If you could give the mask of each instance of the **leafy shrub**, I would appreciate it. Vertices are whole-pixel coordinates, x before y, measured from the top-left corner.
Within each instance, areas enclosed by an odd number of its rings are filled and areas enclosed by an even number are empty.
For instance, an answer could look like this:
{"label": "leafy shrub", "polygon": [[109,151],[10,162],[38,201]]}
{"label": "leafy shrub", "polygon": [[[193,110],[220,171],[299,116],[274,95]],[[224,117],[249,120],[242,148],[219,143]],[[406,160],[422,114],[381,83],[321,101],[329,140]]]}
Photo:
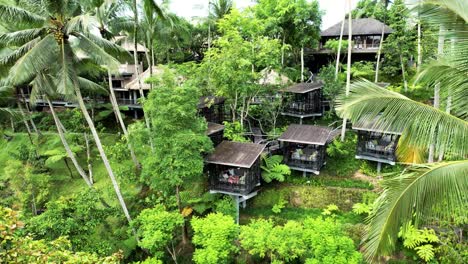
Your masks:
{"label": "leafy shrub", "polygon": [[223,122],[224,126],[224,137],[229,140],[231,141],[240,142],[248,142],[249,140],[244,137],[244,132],[242,128],[240,123],[236,121],[237,122],[228,122],[227,121]]}
{"label": "leafy shrub", "polygon": [[290,168],[286,165],[281,163],[283,159],[283,156],[278,155],[274,155],[270,157],[264,156],[262,158],[264,165],[260,167],[263,169],[261,176],[262,175],[263,180],[268,183],[272,181],[272,180],[276,180],[282,182],[285,180],[286,176],[290,176],[291,172]]}
{"label": "leafy shrub", "polygon": [[211,264],[224,263],[228,263],[231,254],[238,251],[237,247],[235,246],[234,241],[237,237],[238,231],[238,226],[234,223],[234,219],[230,216],[228,216],[218,213],[214,214],[209,214],[204,218],[195,217],[190,221],[194,231],[193,242],[196,247],[193,257],[195,263]]}
{"label": "leafy shrub", "polygon": [[329,216],[334,216],[335,214],[339,212],[339,208],[338,206],[334,204],[331,204],[329,205],[323,210],[322,215]]}
{"label": "leafy shrub", "polygon": [[327,146],[327,153],[329,157],[327,160],[327,165],[325,166],[325,170],[328,174],[332,175],[341,176],[348,176],[352,175],[355,171],[359,169],[360,161],[356,159],[355,160],[357,136],[353,133],[348,133],[346,137],[344,143],[337,139]]}
{"label": "leafy shrub", "polygon": [[237,213],[236,206],[235,208],[235,204],[232,198],[225,196],[214,203],[214,210],[216,213],[220,213],[227,216],[232,216],[230,217],[235,218]]}
{"label": "leafy shrub", "polygon": [[272,212],[276,214],[281,213],[282,209],[285,207],[288,202],[282,197],[280,197],[280,200],[273,206],[272,211]]}

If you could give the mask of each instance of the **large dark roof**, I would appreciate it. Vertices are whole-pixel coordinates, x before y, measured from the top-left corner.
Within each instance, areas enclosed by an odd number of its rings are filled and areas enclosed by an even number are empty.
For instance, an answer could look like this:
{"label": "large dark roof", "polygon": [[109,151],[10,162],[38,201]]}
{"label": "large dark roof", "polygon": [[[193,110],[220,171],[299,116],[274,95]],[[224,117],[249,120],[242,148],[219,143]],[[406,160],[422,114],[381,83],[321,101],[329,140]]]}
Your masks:
{"label": "large dark roof", "polygon": [[210,135],[220,131],[224,129],[224,125],[216,124],[217,123],[208,122],[207,131],[206,130],[206,135]]}
{"label": "large dark roof", "polygon": [[403,129],[387,129],[382,123],[378,122],[378,117],[371,119],[363,117],[353,124],[353,129],[358,130],[375,132],[391,134],[396,134],[401,135],[403,131]]}
{"label": "large dark roof", "polygon": [[323,87],[323,83],[321,82],[314,82],[310,83],[301,83],[295,84],[284,89],[285,92],[296,93],[306,93],[315,90],[320,89]]}
{"label": "large dark roof", "polygon": [[[388,34],[392,33],[392,29],[378,20],[371,18],[363,18],[359,19],[352,19],[352,35],[381,35],[383,25],[385,28],[383,33]],[[321,32],[321,37],[329,37],[340,36],[341,26],[342,20],[340,22]],[[346,19],[345,21],[343,33],[344,36],[348,36],[348,22]]]}
{"label": "large dark roof", "polygon": [[197,106],[199,108],[212,107],[210,106],[215,105],[223,103],[225,100],[225,98],[224,97],[208,96],[202,96],[204,97],[200,97],[199,102]]}
{"label": "large dark roof", "polygon": [[254,164],[263,151],[266,146],[261,144],[235,142],[227,141],[223,141],[215,148],[214,152],[207,157],[206,160],[207,163],[238,167],[249,168]]}
{"label": "large dark roof", "polygon": [[279,137],[278,141],[293,142],[298,143],[320,145],[324,145],[328,143],[332,140],[339,134],[338,130],[334,130],[330,127],[317,126],[309,125],[300,125],[294,124],[289,126],[287,130]]}

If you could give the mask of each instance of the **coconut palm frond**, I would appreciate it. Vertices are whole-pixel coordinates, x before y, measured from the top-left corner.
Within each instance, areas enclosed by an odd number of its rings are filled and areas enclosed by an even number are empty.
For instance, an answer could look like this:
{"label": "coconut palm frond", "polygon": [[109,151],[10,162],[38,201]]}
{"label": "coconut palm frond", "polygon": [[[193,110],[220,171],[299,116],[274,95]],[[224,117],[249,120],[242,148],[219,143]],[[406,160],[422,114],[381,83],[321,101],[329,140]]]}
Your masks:
{"label": "coconut palm frond", "polygon": [[120,65],[119,61],[106,52],[103,47],[99,46],[87,37],[82,34],[78,33],[74,33],[73,35],[78,38],[79,41],[77,47],[80,51],[84,52],[87,56],[96,63],[100,65],[105,65],[112,71],[116,71]]}
{"label": "coconut palm frond", "polygon": [[28,42],[10,53],[0,57],[0,65],[7,66],[11,66],[36,45],[40,40],[40,38],[36,38]]}
{"label": "coconut palm frond", "polygon": [[49,75],[43,72],[39,72],[35,77],[31,83],[32,87],[31,93],[30,96],[30,103],[34,105],[36,102],[39,96],[44,94],[52,98],[55,94],[55,85],[52,76]]}
{"label": "coconut palm frond", "polygon": [[53,64],[56,60],[55,51],[57,47],[57,43],[52,35],[47,35],[21,57],[10,70],[9,80],[15,85],[30,81],[35,74],[39,72]]}
{"label": "coconut palm frond", "polygon": [[45,32],[45,28],[35,28],[33,29],[29,29],[21,30],[9,33],[6,33],[0,34],[0,45],[7,46],[21,46],[27,43],[40,36]]}
{"label": "coconut palm frond", "polygon": [[383,182],[384,191],[375,204],[375,209],[367,219],[368,227],[364,241],[365,254],[368,260],[372,260],[378,256],[391,254],[395,247],[400,227],[413,219],[418,223],[434,218],[445,219],[454,215],[467,217],[468,207],[468,160],[463,160],[439,164],[414,166],[398,176]]}
{"label": "coconut palm frond", "polygon": [[82,77],[78,77],[78,84],[81,90],[91,92],[93,93],[108,94],[108,92],[106,88],[92,81]]}
{"label": "coconut palm frond", "polygon": [[71,34],[73,32],[90,32],[92,28],[97,28],[98,22],[96,19],[96,17],[88,14],[85,14],[73,17],[67,22],[65,30],[66,30],[67,34]]}
{"label": "coconut palm frond", "polygon": [[43,24],[45,20],[42,17],[35,14],[26,10],[22,9],[18,7],[11,6],[0,4],[0,17],[2,18],[1,23],[10,24],[19,24],[38,25],[38,26]]}
{"label": "coconut palm frond", "polygon": [[445,27],[456,30],[466,28],[466,23],[468,20],[468,9],[466,6],[466,0],[423,0],[420,6],[415,8],[419,8],[420,18],[426,21],[430,24],[438,27],[441,25],[445,25]]}
{"label": "coconut palm frond", "polygon": [[425,104],[414,101],[398,93],[384,89],[375,84],[368,81],[361,81],[351,84],[351,92],[348,97],[342,96],[337,100],[337,112],[343,117],[349,118],[353,122],[360,120],[372,123],[376,121],[375,128],[385,131],[403,131],[403,137],[407,137],[409,145],[426,149],[430,144],[435,144],[437,151],[443,151],[448,154],[462,157],[466,157],[468,150],[468,122]]}
{"label": "coconut palm frond", "polygon": [[100,37],[98,37],[94,35],[90,35],[86,37],[98,46],[102,48],[105,52],[117,59],[119,59],[123,61],[127,60],[128,61],[132,58],[130,53],[121,46],[117,44],[116,43]]}

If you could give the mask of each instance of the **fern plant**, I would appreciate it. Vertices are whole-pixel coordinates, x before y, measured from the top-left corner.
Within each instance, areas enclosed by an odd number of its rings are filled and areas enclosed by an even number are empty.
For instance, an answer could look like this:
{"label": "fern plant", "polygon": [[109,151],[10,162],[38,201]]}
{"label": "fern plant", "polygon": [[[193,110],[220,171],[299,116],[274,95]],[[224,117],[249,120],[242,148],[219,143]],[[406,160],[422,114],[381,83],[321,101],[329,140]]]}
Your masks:
{"label": "fern plant", "polygon": [[264,181],[268,183],[272,181],[272,180],[276,180],[280,182],[283,182],[287,176],[291,175],[291,171],[289,167],[285,164],[281,164],[283,157],[279,155],[272,155],[274,156],[266,157],[268,156],[263,156],[263,162],[265,164],[261,166],[262,170],[262,177]]}
{"label": "fern plant", "polygon": [[403,239],[403,247],[414,250],[418,256],[418,257],[427,262],[431,261],[435,255],[435,249],[433,243],[438,243],[439,239],[436,234],[434,230],[425,228],[423,229],[417,229],[410,223],[405,226],[401,227],[398,236]]}

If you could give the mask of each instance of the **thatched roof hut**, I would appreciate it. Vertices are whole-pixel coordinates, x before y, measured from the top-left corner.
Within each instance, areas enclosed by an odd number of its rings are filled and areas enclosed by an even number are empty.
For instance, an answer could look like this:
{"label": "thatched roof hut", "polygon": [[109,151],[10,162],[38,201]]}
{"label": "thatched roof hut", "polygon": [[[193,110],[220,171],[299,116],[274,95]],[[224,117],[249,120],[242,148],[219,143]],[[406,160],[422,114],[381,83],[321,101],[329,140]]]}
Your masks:
{"label": "thatched roof hut", "polygon": [[[388,26],[378,20],[371,18],[362,18],[358,19],[352,19],[352,33],[354,36],[363,35],[381,35],[382,31],[382,26],[384,26],[384,34],[388,34],[392,33],[392,29]],[[321,32],[321,37],[336,37],[340,36],[341,27],[342,21]],[[344,24],[344,28],[343,35],[346,36],[348,35],[348,24],[347,19]]]}

